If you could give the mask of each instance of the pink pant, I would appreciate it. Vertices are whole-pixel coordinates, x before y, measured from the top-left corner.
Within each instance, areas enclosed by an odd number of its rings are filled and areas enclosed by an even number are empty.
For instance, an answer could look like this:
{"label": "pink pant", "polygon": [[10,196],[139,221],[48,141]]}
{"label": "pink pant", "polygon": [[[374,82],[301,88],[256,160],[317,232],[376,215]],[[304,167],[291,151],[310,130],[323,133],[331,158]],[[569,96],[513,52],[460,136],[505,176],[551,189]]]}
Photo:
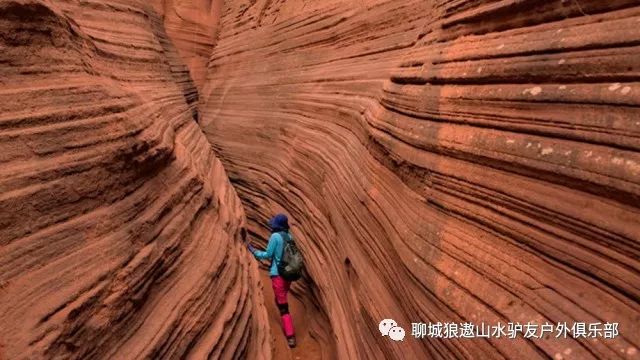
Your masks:
{"label": "pink pant", "polygon": [[294,330],[292,318],[289,312],[288,305],[287,296],[290,286],[290,282],[285,280],[279,276],[272,276],[271,278],[272,286],[275,296],[277,306],[280,312],[281,316],[282,327],[284,331],[286,337],[289,338],[294,336]]}

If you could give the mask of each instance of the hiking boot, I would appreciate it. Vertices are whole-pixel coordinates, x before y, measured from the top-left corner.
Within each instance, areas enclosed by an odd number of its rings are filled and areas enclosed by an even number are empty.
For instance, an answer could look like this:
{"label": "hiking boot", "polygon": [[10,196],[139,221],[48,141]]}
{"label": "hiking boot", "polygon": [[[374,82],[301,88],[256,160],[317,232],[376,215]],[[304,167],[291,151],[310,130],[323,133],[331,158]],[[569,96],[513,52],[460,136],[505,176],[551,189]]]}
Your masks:
{"label": "hiking boot", "polygon": [[296,341],[295,337],[291,337],[287,339],[288,345],[291,348],[295,348],[296,346]]}

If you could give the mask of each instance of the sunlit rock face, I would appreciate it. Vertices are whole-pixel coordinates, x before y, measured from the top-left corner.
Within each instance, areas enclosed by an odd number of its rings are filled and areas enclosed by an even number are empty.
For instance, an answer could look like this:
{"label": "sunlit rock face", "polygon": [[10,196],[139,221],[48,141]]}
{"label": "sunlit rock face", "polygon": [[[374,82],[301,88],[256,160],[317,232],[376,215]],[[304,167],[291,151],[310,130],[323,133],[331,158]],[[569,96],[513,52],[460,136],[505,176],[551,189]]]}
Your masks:
{"label": "sunlit rock face", "polygon": [[257,269],[240,243],[245,212],[222,167],[197,124],[196,89],[183,62],[165,32],[162,19],[145,1],[55,1],[13,0],[0,3],[0,359],[74,358],[103,359],[169,358],[220,359],[269,357],[271,345]]}
{"label": "sunlit rock face", "polygon": [[[222,161],[245,206],[250,234],[265,236],[264,221],[276,211],[284,210],[295,220],[294,232],[308,264],[309,282],[301,291],[313,299],[330,329],[324,340],[342,358],[549,358],[607,359],[636,356],[640,341],[640,215],[640,110],[639,68],[640,7],[632,0],[520,1],[371,1],[254,1],[226,0],[219,31],[200,98],[200,125]],[[613,339],[542,338],[538,339],[410,339],[411,322],[525,323],[619,323],[620,335]],[[378,333],[379,320],[393,317],[409,333],[404,342],[394,342]]]}

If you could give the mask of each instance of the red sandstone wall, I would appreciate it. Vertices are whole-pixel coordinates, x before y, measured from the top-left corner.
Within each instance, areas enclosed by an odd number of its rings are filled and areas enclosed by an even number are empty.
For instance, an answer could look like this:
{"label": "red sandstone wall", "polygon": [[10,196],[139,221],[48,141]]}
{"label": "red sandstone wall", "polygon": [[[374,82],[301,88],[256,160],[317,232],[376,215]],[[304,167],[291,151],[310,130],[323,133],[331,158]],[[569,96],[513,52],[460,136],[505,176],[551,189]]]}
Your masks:
{"label": "red sandstone wall", "polygon": [[[158,1],[7,0],[0,7],[0,358],[248,358],[269,357],[277,329],[269,329],[257,269],[238,241],[246,210],[254,239],[265,235],[264,222],[275,211],[284,209],[294,218],[294,232],[305,254],[310,277],[293,289],[305,308],[302,326],[316,356],[326,358],[638,358],[640,268],[638,74],[639,7],[630,0],[514,1],[303,1]],[[396,344],[378,335],[378,320],[391,316],[410,332],[410,322],[619,322],[621,335],[613,340],[536,339],[532,340],[414,340]],[[226,178],[228,174],[238,191],[244,210]],[[294,354],[306,355],[304,341]]]}
{"label": "red sandstone wall", "polygon": [[0,358],[13,359],[61,358],[122,359],[147,358],[268,358],[271,346],[257,269],[240,243],[239,233],[244,221],[243,209],[221,166],[194,119],[196,89],[163,28],[163,21],[143,1],[58,1],[14,0],[0,3]]}
{"label": "red sandstone wall", "polygon": [[165,30],[178,51],[182,61],[188,66],[192,79],[198,88],[202,87],[206,75],[207,63],[212,52],[218,35],[220,17],[224,0],[153,0],[154,9],[162,16]]}
{"label": "red sandstone wall", "polygon": [[[210,61],[208,77],[201,95],[201,125],[220,158],[246,207],[250,230],[264,236],[264,221],[276,210],[284,209],[297,221],[294,232],[305,255],[312,282],[306,290],[326,314],[339,358],[564,358],[589,359],[638,358],[640,324],[640,221],[640,122],[639,70],[640,8],[631,0],[527,1],[310,1],[230,0],[224,7],[220,36]],[[395,344],[377,333],[377,322],[389,316],[407,328],[412,321],[439,322],[619,322],[621,335],[613,340],[536,339],[532,340],[410,340]]]}

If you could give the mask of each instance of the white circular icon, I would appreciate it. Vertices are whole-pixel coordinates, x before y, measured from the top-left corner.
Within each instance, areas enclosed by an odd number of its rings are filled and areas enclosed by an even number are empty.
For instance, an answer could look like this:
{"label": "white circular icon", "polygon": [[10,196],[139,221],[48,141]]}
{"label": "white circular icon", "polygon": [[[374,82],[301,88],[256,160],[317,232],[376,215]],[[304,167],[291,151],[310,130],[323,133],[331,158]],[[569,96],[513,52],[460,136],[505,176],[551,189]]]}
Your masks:
{"label": "white circular icon", "polygon": [[395,326],[390,329],[388,335],[392,340],[397,341],[403,341],[403,340],[405,336],[405,331],[402,327]]}
{"label": "white circular icon", "polygon": [[389,330],[394,327],[398,327],[396,326],[398,325],[396,321],[392,319],[383,319],[379,324],[379,331],[381,332],[382,336],[386,336],[389,334]]}

